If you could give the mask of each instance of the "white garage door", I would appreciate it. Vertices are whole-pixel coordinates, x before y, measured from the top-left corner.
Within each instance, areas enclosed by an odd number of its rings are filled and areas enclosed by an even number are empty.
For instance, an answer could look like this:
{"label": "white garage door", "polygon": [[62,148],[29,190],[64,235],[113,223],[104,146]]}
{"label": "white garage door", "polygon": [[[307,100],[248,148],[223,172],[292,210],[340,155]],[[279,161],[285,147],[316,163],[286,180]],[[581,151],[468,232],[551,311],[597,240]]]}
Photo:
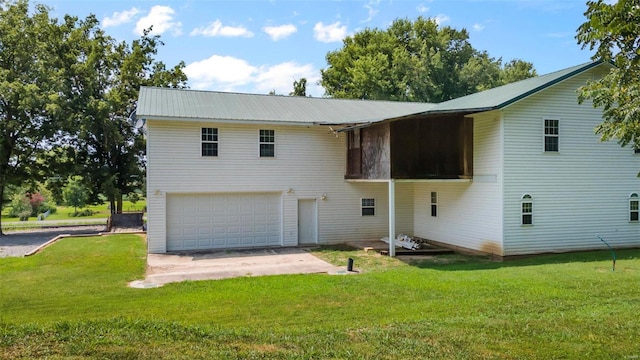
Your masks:
{"label": "white garage door", "polygon": [[184,250],[215,249],[250,247],[281,245],[281,197],[280,193],[272,194],[262,194],[245,193],[241,194],[204,194],[182,195],[168,195],[167,202],[167,251]]}

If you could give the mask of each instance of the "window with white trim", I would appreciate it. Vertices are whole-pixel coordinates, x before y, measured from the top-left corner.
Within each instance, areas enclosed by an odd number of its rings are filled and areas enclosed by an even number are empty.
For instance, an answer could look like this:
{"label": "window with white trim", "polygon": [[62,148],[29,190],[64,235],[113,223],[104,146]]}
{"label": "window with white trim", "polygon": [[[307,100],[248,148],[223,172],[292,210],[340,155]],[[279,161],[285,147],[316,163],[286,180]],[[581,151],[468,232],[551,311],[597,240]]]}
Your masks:
{"label": "window with white trim", "polygon": [[629,198],[629,220],[635,222],[639,221],[640,213],[640,198],[638,194],[639,193],[632,193]]}
{"label": "window with white trim", "polygon": [[275,157],[275,130],[259,130],[259,141],[260,157]]}
{"label": "window with white trim", "polygon": [[438,199],[437,192],[431,192],[430,196],[431,212],[431,216],[433,217],[437,217],[438,209]]}
{"label": "window with white trim", "polygon": [[365,198],[361,199],[361,215],[364,216],[374,216],[375,214],[375,199],[371,198]]}
{"label": "window with white trim", "polygon": [[521,225],[526,226],[533,225],[533,204],[532,197],[528,194],[522,195],[521,204]]}
{"label": "window with white trim", "polygon": [[218,128],[201,128],[201,155],[203,156],[218,157]]}
{"label": "window with white trim", "polygon": [[544,152],[559,152],[559,120],[555,119],[544,119]]}

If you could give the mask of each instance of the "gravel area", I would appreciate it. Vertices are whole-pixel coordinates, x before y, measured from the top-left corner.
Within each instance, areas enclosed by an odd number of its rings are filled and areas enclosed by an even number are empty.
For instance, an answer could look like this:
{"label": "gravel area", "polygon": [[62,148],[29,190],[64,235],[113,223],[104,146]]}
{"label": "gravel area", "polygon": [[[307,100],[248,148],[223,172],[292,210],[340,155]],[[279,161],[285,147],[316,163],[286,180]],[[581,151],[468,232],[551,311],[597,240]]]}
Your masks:
{"label": "gravel area", "polygon": [[64,234],[80,235],[81,234],[96,234],[102,232],[106,232],[106,228],[103,224],[96,226],[73,226],[13,231],[5,231],[5,235],[0,237],[0,258],[5,257],[21,257],[39,247],[57,236]]}

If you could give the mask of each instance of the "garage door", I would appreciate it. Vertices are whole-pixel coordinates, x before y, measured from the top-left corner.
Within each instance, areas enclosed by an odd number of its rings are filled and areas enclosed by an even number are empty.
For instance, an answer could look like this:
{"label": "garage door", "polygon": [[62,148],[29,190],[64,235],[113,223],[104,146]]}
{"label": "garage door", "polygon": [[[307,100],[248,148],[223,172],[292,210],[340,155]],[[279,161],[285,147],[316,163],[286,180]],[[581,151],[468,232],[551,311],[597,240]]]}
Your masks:
{"label": "garage door", "polygon": [[244,193],[242,194],[204,194],[182,195],[168,195],[167,202],[167,251],[184,250],[215,249],[281,245],[281,194],[264,194]]}

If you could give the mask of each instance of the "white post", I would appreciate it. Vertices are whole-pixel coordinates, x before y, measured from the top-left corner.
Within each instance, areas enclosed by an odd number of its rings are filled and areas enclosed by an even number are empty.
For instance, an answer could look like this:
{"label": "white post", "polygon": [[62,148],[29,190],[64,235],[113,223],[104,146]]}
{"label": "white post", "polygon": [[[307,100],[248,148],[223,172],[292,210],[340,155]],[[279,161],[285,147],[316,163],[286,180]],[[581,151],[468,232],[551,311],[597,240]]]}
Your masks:
{"label": "white post", "polygon": [[394,257],[395,255],[395,243],[394,245],[395,239],[395,180],[391,179],[388,186],[389,188],[389,194],[388,198],[389,202],[389,256]]}

